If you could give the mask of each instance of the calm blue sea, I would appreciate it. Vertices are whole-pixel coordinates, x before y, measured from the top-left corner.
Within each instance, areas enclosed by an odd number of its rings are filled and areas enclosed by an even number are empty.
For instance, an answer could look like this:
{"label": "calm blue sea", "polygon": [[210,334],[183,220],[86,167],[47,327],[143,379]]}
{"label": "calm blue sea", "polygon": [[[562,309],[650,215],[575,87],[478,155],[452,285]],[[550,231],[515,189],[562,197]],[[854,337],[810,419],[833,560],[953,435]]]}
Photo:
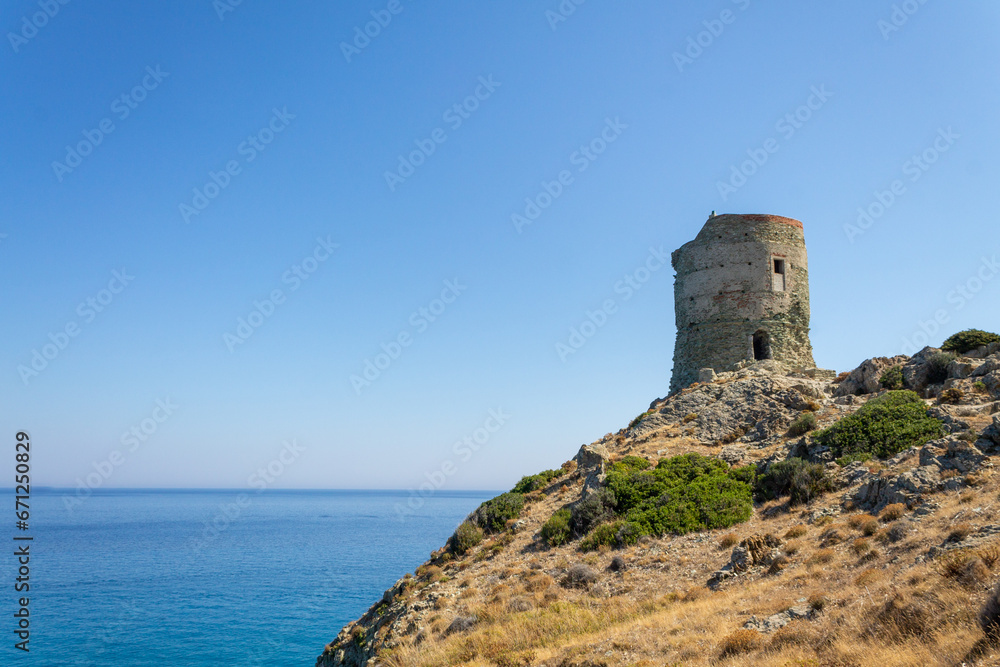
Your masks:
{"label": "calm blue sea", "polygon": [[402,521],[397,508],[405,506],[410,495],[404,492],[247,492],[241,499],[239,491],[97,491],[70,512],[64,508],[63,491],[32,489],[30,567],[30,655],[14,649],[16,564],[10,547],[0,559],[1,665],[310,665],[344,624],[360,615],[394,581],[427,559],[430,551],[442,545],[459,522],[492,492],[438,492]]}

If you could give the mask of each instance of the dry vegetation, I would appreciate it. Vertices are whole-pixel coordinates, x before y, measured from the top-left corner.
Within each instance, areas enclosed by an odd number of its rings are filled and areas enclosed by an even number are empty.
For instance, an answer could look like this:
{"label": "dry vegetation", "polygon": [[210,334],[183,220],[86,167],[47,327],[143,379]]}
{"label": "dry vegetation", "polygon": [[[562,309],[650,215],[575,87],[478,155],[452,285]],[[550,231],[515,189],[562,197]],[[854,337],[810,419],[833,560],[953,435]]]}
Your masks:
{"label": "dry vegetation", "polygon": [[[448,564],[440,571],[428,568],[423,575],[439,581],[423,589],[440,595],[422,630],[420,643],[406,641],[382,655],[382,664],[395,667],[544,665],[562,667],[690,665],[830,665],[886,667],[912,665],[994,665],[1000,656],[985,639],[976,618],[1000,572],[1000,539],[972,549],[954,549],[934,558],[926,558],[928,547],[966,539],[975,526],[1000,521],[999,486],[994,479],[978,488],[970,502],[957,492],[942,494],[937,512],[918,519],[903,507],[884,511],[877,520],[861,511],[840,515],[818,527],[809,515],[840,503],[832,495],[800,512],[783,512],[741,524],[736,531],[717,531],[659,540],[648,539],[631,548],[584,555],[571,548],[537,549],[528,529],[497,553],[487,543],[479,548],[491,556]],[[712,590],[705,586],[708,576],[729,557],[719,549],[753,533],[785,535],[783,564]],[[765,617],[804,602],[817,611],[813,621],[798,620],[770,635],[742,628],[750,616]],[[576,587],[565,583],[567,571],[582,563],[598,576],[595,582]],[[560,505],[554,497],[529,506],[528,520],[537,524]],[[447,632],[453,618],[475,617],[469,630]],[[873,537],[879,529],[887,535],[897,525],[905,536],[895,541]],[[625,561],[622,571],[608,570],[615,556]]]}
{"label": "dry vegetation", "polygon": [[[406,612],[379,630],[379,653],[371,665],[392,667],[652,667],[680,665],[812,667],[983,666],[1000,664],[1000,591],[992,592],[1000,577],[1000,479],[989,460],[946,490],[934,493],[926,507],[891,504],[874,513],[854,506],[845,487],[793,507],[786,497],[757,504],[751,520],[723,529],[660,538],[644,537],[632,546],[581,553],[579,539],[548,548],[538,533],[552,515],[579,497],[585,481],[572,465],[546,489],[531,492],[517,522],[509,522],[509,531],[489,536],[462,556],[439,551],[406,582],[395,601],[403,600]],[[699,416],[692,413],[657,431],[633,438],[624,431],[604,437],[617,459],[629,455],[655,459],[691,452],[717,456],[725,442],[706,444],[691,437],[690,426]],[[732,578],[713,581],[713,573],[729,563],[731,551],[752,536],[777,535],[781,542],[764,564]],[[918,466],[914,457],[900,463],[872,460],[863,464],[869,471],[895,475]],[[829,402],[809,407],[823,428],[847,412]],[[799,614],[781,628],[757,631],[755,623],[795,608]],[[751,450],[751,461],[789,450],[792,435],[782,442]],[[989,416],[969,419],[976,433],[989,423]]]}

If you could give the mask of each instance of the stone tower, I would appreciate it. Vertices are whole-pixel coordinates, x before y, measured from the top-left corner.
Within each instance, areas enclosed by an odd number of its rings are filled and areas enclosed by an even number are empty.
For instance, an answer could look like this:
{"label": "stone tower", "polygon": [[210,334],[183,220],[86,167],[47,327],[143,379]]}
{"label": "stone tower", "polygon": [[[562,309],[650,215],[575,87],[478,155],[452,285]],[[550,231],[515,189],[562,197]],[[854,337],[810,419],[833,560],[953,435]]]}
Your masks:
{"label": "stone tower", "polygon": [[699,369],[712,368],[717,372],[729,370],[741,361],[773,359],[793,368],[815,368],[808,332],[810,316],[807,257],[802,223],[793,219],[769,215],[717,215],[712,214],[695,239],[672,252],[672,265],[675,271],[675,313],[677,332],[670,392],[675,392],[698,380]]}

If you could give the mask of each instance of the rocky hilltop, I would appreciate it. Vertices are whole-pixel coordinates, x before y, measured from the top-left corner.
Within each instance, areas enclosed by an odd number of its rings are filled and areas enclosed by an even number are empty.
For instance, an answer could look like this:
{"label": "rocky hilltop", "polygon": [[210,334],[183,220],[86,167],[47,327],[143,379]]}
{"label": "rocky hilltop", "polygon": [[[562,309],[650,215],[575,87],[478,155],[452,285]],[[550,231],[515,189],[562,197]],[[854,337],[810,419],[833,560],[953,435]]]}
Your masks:
{"label": "rocky hilltop", "polygon": [[343,629],[317,659],[317,666],[622,667],[673,665],[786,665],[790,666],[995,665],[1000,661],[1000,606],[992,587],[1000,577],[1000,479],[993,466],[1000,451],[1000,342],[955,354],[928,347],[912,357],[872,358],[849,373],[792,372],[773,361],[761,361],[731,372],[703,374],[701,381],[656,402],[625,428],[584,447],[560,468],[526,477],[512,491],[482,505],[427,562],[398,581],[360,618]]}

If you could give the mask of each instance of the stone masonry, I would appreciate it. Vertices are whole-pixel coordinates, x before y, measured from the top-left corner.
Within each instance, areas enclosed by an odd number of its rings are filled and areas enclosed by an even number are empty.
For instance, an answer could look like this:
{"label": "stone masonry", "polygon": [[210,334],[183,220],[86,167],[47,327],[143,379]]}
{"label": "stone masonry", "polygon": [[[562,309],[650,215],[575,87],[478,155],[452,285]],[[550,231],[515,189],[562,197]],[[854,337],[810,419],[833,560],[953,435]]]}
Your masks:
{"label": "stone masonry", "polygon": [[712,214],[695,239],[672,252],[672,265],[675,271],[675,313],[677,332],[670,392],[674,393],[698,380],[700,369],[712,368],[716,372],[731,370],[742,362],[773,359],[792,369],[815,368],[809,336],[809,299],[807,258],[802,222],[788,218],[769,215],[717,215]]}

